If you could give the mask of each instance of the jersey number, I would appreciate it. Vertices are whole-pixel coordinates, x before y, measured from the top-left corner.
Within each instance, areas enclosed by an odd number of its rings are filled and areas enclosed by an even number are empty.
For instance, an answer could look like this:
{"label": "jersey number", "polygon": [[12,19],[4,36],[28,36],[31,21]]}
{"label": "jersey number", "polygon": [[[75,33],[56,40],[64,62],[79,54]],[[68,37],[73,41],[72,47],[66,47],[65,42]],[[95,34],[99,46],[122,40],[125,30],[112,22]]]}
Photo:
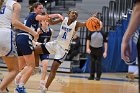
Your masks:
{"label": "jersey number", "polygon": [[6,6],[3,6],[1,9],[0,14],[4,14]]}
{"label": "jersey number", "polygon": [[66,39],[67,35],[67,31],[66,33],[65,31],[62,37],[64,39]]}

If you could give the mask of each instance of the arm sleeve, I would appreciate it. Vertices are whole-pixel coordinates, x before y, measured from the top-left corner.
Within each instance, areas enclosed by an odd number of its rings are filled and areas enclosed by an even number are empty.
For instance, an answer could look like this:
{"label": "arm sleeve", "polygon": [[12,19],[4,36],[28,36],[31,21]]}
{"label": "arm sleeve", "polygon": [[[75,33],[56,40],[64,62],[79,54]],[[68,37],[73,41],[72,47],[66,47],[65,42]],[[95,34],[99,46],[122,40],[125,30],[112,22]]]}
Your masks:
{"label": "arm sleeve", "polygon": [[103,36],[103,42],[108,42],[108,33],[106,32],[101,32]]}
{"label": "arm sleeve", "polygon": [[91,37],[92,33],[91,33],[87,36],[87,40],[91,40]]}

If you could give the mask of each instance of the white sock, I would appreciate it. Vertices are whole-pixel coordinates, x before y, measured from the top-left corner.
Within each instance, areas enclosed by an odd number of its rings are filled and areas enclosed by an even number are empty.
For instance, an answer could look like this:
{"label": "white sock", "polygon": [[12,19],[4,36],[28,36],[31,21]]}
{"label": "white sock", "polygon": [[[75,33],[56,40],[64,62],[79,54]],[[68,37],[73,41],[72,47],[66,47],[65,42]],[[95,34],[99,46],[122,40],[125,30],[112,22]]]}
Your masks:
{"label": "white sock", "polygon": [[18,86],[19,84],[16,79],[17,79],[21,78],[22,74],[20,73],[19,72],[15,79],[15,85]]}
{"label": "white sock", "polygon": [[22,81],[20,84],[19,82],[19,87],[23,87],[24,85],[24,83]]}
{"label": "white sock", "polygon": [[40,80],[40,89],[43,89],[44,91],[45,87],[45,80]]}

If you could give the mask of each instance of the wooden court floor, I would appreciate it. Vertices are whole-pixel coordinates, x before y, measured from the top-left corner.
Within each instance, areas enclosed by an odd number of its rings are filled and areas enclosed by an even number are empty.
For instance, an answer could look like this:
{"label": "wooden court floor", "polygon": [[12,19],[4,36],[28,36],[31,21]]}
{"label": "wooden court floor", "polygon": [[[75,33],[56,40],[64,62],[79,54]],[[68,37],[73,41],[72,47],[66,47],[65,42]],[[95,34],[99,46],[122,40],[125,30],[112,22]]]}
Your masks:
{"label": "wooden court floor", "polygon": [[[86,74],[81,73],[79,74],[61,73],[57,73],[55,80],[53,82],[49,88],[47,92],[48,93],[138,93],[138,80],[134,80],[133,82],[130,81],[125,77],[126,73],[103,73],[102,77],[100,81],[93,80],[89,80],[87,79],[89,75],[88,73]],[[40,93],[39,89],[40,73],[38,73],[36,74],[31,76],[29,80],[26,85],[27,91],[27,93]],[[13,82],[9,85],[9,87],[8,88],[10,92],[8,93],[14,93],[15,86]],[[5,74],[7,74],[7,71],[0,71],[0,73]]]}

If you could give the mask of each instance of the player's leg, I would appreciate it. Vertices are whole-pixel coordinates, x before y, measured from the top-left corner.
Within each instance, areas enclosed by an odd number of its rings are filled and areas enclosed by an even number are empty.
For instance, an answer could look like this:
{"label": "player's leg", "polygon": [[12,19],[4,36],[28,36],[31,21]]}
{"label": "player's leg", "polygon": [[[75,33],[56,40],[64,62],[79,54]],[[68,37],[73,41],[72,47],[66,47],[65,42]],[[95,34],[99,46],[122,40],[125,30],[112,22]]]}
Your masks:
{"label": "player's leg", "polygon": [[48,88],[53,80],[54,80],[57,70],[61,64],[64,60],[66,56],[68,51],[62,48],[60,47],[62,46],[57,45],[53,48],[56,48],[53,50],[56,50],[56,53],[54,58],[54,62],[53,62],[49,76],[47,80],[46,86],[47,90]]}
{"label": "player's leg", "polygon": [[33,51],[31,55],[24,55],[24,58],[26,62],[26,67],[20,72],[24,74],[22,74],[22,79],[21,77],[20,82],[25,84],[31,75],[35,66],[34,52]]}
{"label": "player's leg", "polygon": [[102,56],[98,56],[96,62],[96,72],[97,70],[96,75],[96,80],[100,80],[102,72]]}
{"label": "player's leg", "polygon": [[[24,68],[18,75],[20,75],[20,79],[18,79],[19,83],[16,89],[16,91],[20,92],[19,93],[23,92],[21,93],[26,93],[26,89],[24,87],[25,83],[27,82],[33,71],[35,66],[35,62],[34,53],[33,49],[34,50],[32,42],[32,39],[30,35],[19,34],[16,39],[17,48],[18,52],[18,55],[21,57],[18,59],[23,58],[19,61],[23,61],[27,64],[26,65]],[[22,60],[23,59],[25,60]]]}
{"label": "player's leg", "polygon": [[43,60],[42,63],[42,69],[41,76],[40,85],[40,89],[45,89],[45,85],[46,81],[45,81],[47,73],[48,63],[48,61],[47,60]]}
{"label": "player's leg", "polygon": [[42,45],[36,46],[34,49],[35,62],[35,64],[36,68],[34,69],[40,69],[38,68],[39,66],[39,58],[40,54],[49,54],[49,53],[45,47],[43,43]]}
{"label": "player's leg", "polygon": [[[17,76],[16,75],[15,82],[16,86],[20,85],[19,84],[19,80],[20,80],[22,75],[24,72],[22,70],[26,67],[26,63],[24,57],[22,56],[18,56],[18,61],[19,71],[20,71]],[[22,71],[22,73],[20,72]]]}
{"label": "player's leg", "polygon": [[[137,43],[138,55],[138,66],[139,78],[139,88],[140,90],[140,34],[139,36],[138,43]],[[140,91],[139,91],[139,92],[140,92]]]}
{"label": "player's leg", "polygon": [[52,65],[51,70],[46,83],[45,85],[46,86],[42,88],[44,89],[41,89],[41,93],[46,93],[47,90],[50,85],[54,79],[58,68],[60,65],[61,64],[59,60],[54,60],[53,64]]}
{"label": "player's leg", "polygon": [[18,91],[20,93],[26,93],[26,90],[24,86],[30,77],[35,67],[35,61],[34,56],[34,52],[31,52],[33,53],[29,55],[25,55],[23,56],[26,62],[26,66],[24,68],[18,75],[20,74],[21,75],[19,81],[19,83],[16,89],[16,91]]}
{"label": "player's leg", "polygon": [[21,56],[20,57],[19,55],[18,60],[19,71],[21,71],[26,65],[25,59]]}
{"label": "player's leg", "polygon": [[[0,31],[0,54],[2,57],[2,58],[6,64],[8,68],[9,72],[7,75],[8,76],[5,76],[0,85],[0,91],[3,91],[7,86],[7,85],[11,83],[11,82],[15,77],[18,73],[18,61],[16,55],[17,57],[17,54],[15,46],[15,33],[10,29],[4,30],[6,29]],[[4,46],[4,50],[3,48]],[[7,37],[4,37],[5,36]]]}
{"label": "player's leg", "polygon": [[48,88],[53,80],[54,80],[57,70],[61,64],[62,63],[58,60],[54,60],[53,64],[52,65],[50,73],[48,78],[47,81],[46,85],[45,85],[47,89],[48,89]]}
{"label": "player's leg", "polygon": [[46,82],[45,81],[47,73],[48,65],[48,55],[46,54],[42,54],[41,56],[40,54],[40,59],[42,63],[41,77],[40,84],[40,89],[44,89],[45,88],[45,84]]}
{"label": "player's leg", "polygon": [[[53,44],[52,45],[54,46],[51,46],[51,43],[50,45],[46,45],[46,46],[50,52],[51,50],[55,51],[55,55],[53,63],[51,69],[50,73],[47,80],[46,85],[45,86],[47,90],[48,88],[54,79],[56,74],[57,70],[61,64],[64,60],[68,51],[64,49],[60,46],[52,42]],[[44,91],[41,93],[46,93]]]}
{"label": "player's leg", "polygon": [[42,63],[42,71],[41,80],[45,80],[47,73],[48,64],[48,60],[43,60]]}
{"label": "player's leg", "polygon": [[47,51],[44,49],[46,49],[44,45],[43,44],[38,46],[37,46],[34,48],[35,56],[36,57],[39,59],[39,54],[45,54],[43,53],[48,54],[44,52]]}
{"label": "player's leg", "polygon": [[90,64],[90,75],[88,79],[89,80],[94,80],[95,76],[95,66],[96,68],[95,63],[96,59],[94,54],[90,54],[90,61],[91,59]]}
{"label": "player's leg", "polygon": [[0,85],[0,90],[4,91],[3,90],[8,86],[8,83],[9,85],[11,81],[12,82],[18,73],[18,61],[16,57],[14,56],[12,57],[2,57],[2,58],[7,65],[9,72],[7,75],[8,76],[5,76]]}

